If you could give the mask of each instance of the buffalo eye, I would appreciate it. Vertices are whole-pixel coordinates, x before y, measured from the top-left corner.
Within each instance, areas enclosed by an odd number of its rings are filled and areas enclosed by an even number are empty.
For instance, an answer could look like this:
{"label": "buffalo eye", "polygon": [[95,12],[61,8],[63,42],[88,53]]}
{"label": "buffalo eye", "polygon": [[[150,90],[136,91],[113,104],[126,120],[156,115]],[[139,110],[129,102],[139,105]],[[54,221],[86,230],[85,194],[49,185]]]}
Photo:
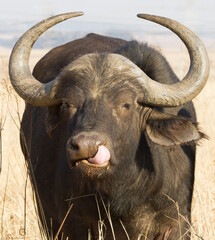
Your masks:
{"label": "buffalo eye", "polygon": [[61,110],[62,109],[70,108],[70,106],[67,102],[63,102],[61,106]]}
{"label": "buffalo eye", "polygon": [[131,108],[131,104],[126,103],[120,107],[121,109],[130,110]]}
{"label": "buffalo eye", "polygon": [[61,109],[76,109],[76,107],[72,104],[67,103],[69,102],[63,102],[61,106]]}
{"label": "buffalo eye", "polygon": [[61,112],[64,116],[66,114],[68,116],[74,115],[77,110],[77,109],[74,105],[70,104],[67,102],[63,102],[60,108],[61,108]]}

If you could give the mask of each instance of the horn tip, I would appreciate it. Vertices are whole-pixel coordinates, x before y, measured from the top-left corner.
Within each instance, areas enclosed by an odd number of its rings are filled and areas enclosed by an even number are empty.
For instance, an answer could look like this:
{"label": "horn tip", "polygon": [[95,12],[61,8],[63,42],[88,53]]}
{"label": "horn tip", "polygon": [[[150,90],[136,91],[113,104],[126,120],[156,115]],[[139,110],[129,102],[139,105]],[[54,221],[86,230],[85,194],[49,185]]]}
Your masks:
{"label": "horn tip", "polygon": [[[149,20],[153,17],[153,15],[140,13],[141,14],[137,14],[137,17],[140,18],[144,19]],[[155,17],[155,16],[154,15],[154,17]]]}
{"label": "horn tip", "polygon": [[80,16],[84,15],[84,12],[81,11],[76,13],[80,15]]}
{"label": "horn tip", "polygon": [[143,18],[149,14],[145,14],[141,13],[136,15],[138,16],[136,17]]}
{"label": "horn tip", "polygon": [[70,15],[75,16],[80,16],[84,15],[84,12],[80,11],[76,11],[78,12],[71,12],[63,14],[64,15],[68,15],[66,14]]}
{"label": "horn tip", "polygon": [[52,17],[54,18],[59,17],[63,17],[63,21],[70,18],[78,17],[84,15],[84,12],[78,11],[76,12],[69,12],[61,14],[59,14]]}

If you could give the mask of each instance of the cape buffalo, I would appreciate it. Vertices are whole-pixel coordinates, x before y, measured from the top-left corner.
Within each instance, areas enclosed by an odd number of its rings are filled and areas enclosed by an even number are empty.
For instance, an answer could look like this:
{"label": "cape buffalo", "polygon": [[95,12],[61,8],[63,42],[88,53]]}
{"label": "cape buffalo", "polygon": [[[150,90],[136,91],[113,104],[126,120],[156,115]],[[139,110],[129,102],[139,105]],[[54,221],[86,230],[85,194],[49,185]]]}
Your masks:
{"label": "cape buffalo", "polygon": [[39,23],[25,33],[18,41],[11,54],[9,68],[11,82],[15,90],[27,102],[21,125],[21,144],[28,166],[33,186],[36,194],[39,214],[44,229],[49,239],[54,235],[60,239],[76,239],[80,240],[93,239],[133,239],[168,240],[189,239],[191,201],[194,181],[195,151],[196,142],[205,136],[196,125],[195,111],[191,101],[205,85],[209,72],[209,62],[205,48],[197,36],[184,26],[170,19],[152,15],[138,14],[139,18],[155,22],[168,28],[181,38],[188,50],[190,58],[190,67],[186,76],[180,81],[160,52],[145,44],[92,34],[80,39],[65,44],[55,48],[48,53],[36,64],[32,75],[29,68],[29,57],[32,46],[41,34],[54,25],[64,20],[83,15],[79,12],[54,16]]}

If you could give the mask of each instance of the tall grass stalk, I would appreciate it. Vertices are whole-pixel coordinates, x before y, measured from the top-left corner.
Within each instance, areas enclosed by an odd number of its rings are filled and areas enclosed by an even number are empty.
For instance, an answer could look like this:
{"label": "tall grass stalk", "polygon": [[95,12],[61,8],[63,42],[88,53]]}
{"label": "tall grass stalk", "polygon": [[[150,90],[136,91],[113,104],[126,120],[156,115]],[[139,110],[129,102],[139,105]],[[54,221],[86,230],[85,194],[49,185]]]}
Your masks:
{"label": "tall grass stalk", "polygon": [[[0,157],[0,167],[1,171],[0,178],[0,227],[0,240],[13,239],[46,240],[45,232],[40,223],[35,202],[37,191],[32,192],[32,187],[27,176],[28,172],[20,147],[19,141],[20,125],[22,114],[25,104],[14,92],[9,82],[7,69],[8,63],[8,59],[2,58],[0,54]],[[207,85],[194,101],[195,106],[197,110],[197,117],[201,127],[205,133],[209,136],[209,140],[202,141],[200,145],[197,149],[197,156],[192,211],[192,223],[187,230],[191,235],[193,240],[211,240],[215,239],[215,150],[215,128],[214,124],[215,118],[215,112],[214,108],[215,104],[215,50],[211,50],[209,54],[211,65],[211,71],[209,81]],[[176,50],[166,50],[164,53],[176,72],[180,78],[183,77],[188,69],[189,60],[185,51],[180,49],[180,51]],[[106,227],[102,218],[99,202],[96,195],[95,197],[98,211],[98,222],[99,240],[103,240],[105,237]],[[111,218],[110,208],[103,203],[101,203],[107,215],[112,231],[113,239],[115,239],[114,228]],[[31,57],[34,61],[39,58],[38,52],[34,58],[34,50]],[[140,235],[139,239],[143,239],[147,237],[147,233]],[[87,234],[90,240],[91,234],[90,229]],[[53,236],[49,236],[49,240],[53,240]],[[179,215],[179,219],[182,217],[178,209]],[[58,235],[58,240],[63,236]],[[126,239],[130,240],[128,234]],[[122,221],[120,225],[124,226]],[[180,238],[182,240],[183,234]],[[39,207],[42,208],[39,203]]]}

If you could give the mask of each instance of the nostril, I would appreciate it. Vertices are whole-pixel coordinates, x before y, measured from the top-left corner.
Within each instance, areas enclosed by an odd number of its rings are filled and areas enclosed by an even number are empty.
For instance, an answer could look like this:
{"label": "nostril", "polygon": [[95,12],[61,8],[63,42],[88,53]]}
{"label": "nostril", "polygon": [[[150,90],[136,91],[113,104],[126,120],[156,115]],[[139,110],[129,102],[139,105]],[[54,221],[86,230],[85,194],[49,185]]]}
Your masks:
{"label": "nostril", "polygon": [[98,146],[103,145],[104,145],[104,143],[103,139],[99,136],[94,134],[86,133],[77,135],[71,137],[68,141],[67,145],[67,149],[72,156],[73,158],[80,159],[84,159],[91,158],[95,156],[98,150]]}
{"label": "nostril", "polygon": [[71,140],[67,145],[67,147],[74,151],[77,151],[75,152],[79,151],[79,145],[75,142],[77,141]]}

